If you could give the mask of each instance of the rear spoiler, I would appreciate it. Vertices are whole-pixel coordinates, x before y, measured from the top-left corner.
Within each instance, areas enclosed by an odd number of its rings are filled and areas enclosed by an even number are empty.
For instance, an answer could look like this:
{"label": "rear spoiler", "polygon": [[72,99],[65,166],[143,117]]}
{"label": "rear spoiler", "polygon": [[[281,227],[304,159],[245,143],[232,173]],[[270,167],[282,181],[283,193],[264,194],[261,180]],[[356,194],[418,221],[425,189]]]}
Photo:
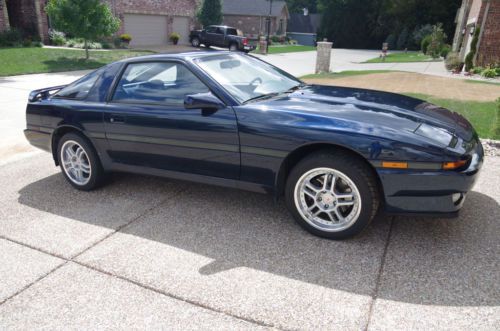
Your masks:
{"label": "rear spoiler", "polygon": [[51,87],[35,90],[30,92],[29,97],[29,102],[35,102],[41,100],[47,99],[47,98],[63,88],[68,85],[62,85],[58,86]]}

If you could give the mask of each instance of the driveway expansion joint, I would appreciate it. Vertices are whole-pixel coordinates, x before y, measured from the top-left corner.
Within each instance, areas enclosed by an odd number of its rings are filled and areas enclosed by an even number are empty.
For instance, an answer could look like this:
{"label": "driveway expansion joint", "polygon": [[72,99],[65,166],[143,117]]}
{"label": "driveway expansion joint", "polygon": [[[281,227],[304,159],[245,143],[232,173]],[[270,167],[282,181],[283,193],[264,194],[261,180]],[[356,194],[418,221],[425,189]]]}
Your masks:
{"label": "driveway expansion joint", "polygon": [[139,220],[140,218],[166,203],[171,196],[177,194],[187,191],[187,189],[180,189],[169,195],[163,200],[147,209],[138,216],[126,223],[118,227],[113,231],[80,252],[68,258],[55,253],[49,252],[43,249],[15,240],[0,235],[0,238],[11,242],[60,259],[64,261],[56,267],[38,278],[7,298],[0,302],[1,305],[20,294],[59,269],[69,263],[73,263],[99,273],[119,279],[164,296],[193,305],[200,308],[204,309],[246,322],[260,326],[279,330],[283,329],[271,324],[257,320],[237,315],[218,309],[209,306],[192,300],[186,299],[141,283],[119,275],[114,274],[76,260],[81,255],[125,228]]}
{"label": "driveway expansion joint", "polygon": [[384,247],[383,253],[381,258],[380,265],[377,275],[376,280],[375,287],[371,302],[369,308],[368,314],[367,323],[364,330],[368,330],[373,316],[373,311],[375,303],[378,297],[380,284],[383,272],[387,253],[393,229],[395,216],[390,216],[390,222],[389,229]]}

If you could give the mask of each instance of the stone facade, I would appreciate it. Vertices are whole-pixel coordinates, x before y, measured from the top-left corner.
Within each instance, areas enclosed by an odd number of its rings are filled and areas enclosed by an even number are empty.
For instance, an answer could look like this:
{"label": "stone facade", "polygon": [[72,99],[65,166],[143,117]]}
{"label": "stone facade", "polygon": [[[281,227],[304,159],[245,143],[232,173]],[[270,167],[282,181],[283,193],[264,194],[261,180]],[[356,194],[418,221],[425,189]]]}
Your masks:
{"label": "stone facade", "polygon": [[[123,22],[125,14],[140,14],[163,15],[168,16],[167,27],[168,33],[172,32],[173,16],[184,16],[190,18],[190,29],[194,29],[196,25],[195,15],[196,13],[196,9],[201,0],[124,0],[105,0],[110,6],[114,15],[118,17]],[[119,34],[124,33],[124,25],[122,24],[118,33]]]}
{"label": "stone facade", "polygon": [[34,38],[39,37],[43,42],[48,42],[48,19],[44,9],[47,0],[0,0],[0,31],[3,31],[9,28],[15,28],[21,30],[24,36]]}
{"label": "stone facade", "polygon": [[[39,36],[44,43],[48,43],[49,19],[44,9],[48,0],[0,0],[0,32],[12,27],[19,29],[26,35],[33,36]],[[168,29],[171,29],[172,22],[174,16],[182,16],[190,18],[190,24],[191,28],[195,28],[195,11],[201,0],[102,0],[109,4],[114,14],[123,21],[125,14],[147,14],[164,15],[168,16]],[[123,33],[123,24],[121,25],[119,33]]]}
{"label": "stone facade", "polygon": [[473,63],[478,66],[484,66],[497,63],[500,63],[500,0],[463,0],[462,4],[457,16],[457,26],[453,43],[453,50],[459,52],[460,58],[464,61],[466,56],[470,51],[473,34],[476,28],[480,28],[480,31],[476,55]]}
{"label": "stone facade", "polygon": [[[223,24],[234,27],[242,31],[244,35],[253,38],[258,38],[259,35],[265,35],[267,31],[267,16],[231,15],[223,15]],[[271,17],[271,22],[270,35],[286,35],[287,19],[286,15],[283,15],[279,17]]]}

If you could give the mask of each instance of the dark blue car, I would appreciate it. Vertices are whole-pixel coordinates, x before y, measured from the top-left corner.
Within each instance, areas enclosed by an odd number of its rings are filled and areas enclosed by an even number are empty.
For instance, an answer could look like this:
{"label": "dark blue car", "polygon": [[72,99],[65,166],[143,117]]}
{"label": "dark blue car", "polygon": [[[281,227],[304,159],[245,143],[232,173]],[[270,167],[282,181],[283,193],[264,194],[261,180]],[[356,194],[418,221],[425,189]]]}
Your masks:
{"label": "dark blue car", "polygon": [[351,88],[308,85],[279,69],[251,56],[232,52],[194,52],[181,54],[157,55],[129,59],[111,64],[95,71],[69,85],[38,90],[31,92],[27,109],[27,128],[24,133],[31,144],[52,153],[56,165],[60,165],[65,178],[78,190],[92,190],[103,183],[107,173],[117,171],[155,175],[268,193],[284,198],[290,211],[301,226],[316,235],[338,239],[355,235],[368,225],[378,212],[454,216],[462,206],[467,193],[474,184],[483,161],[483,150],[477,135],[470,123],[458,114],[414,98],[383,92]]}

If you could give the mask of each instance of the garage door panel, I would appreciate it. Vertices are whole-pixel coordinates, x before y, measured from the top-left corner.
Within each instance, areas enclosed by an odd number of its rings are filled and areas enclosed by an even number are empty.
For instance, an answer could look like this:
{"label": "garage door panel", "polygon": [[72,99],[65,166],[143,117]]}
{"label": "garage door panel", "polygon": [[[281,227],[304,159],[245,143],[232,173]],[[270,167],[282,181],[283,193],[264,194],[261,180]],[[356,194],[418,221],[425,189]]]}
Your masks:
{"label": "garage door panel", "polygon": [[152,15],[126,14],[124,18],[124,31],[132,36],[131,46],[158,45],[162,45],[166,44],[168,40],[167,35],[167,16]]}
{"label": "garage door panel", "polygon": [[173,18],[172,31],[178,33],[182,36],[181,37],[179,41],[180,44],[188,44],[189,42],[189,18],[187,17],[180,17],[178,16]]}

